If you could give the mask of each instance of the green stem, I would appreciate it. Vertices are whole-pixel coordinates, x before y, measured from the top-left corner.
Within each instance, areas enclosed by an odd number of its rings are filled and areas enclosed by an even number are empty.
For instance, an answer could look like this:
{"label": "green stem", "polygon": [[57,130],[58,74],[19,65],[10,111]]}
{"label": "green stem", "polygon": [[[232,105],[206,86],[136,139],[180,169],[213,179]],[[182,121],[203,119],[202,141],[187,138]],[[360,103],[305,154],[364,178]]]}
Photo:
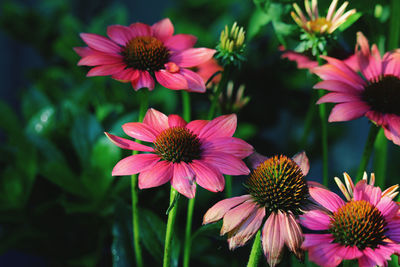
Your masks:
{"label": "green stem", "polygon": [[210,120],[214,117],[216,108],[217,108],[217,105],[219,97],[223,90],[226,88],[230,74],[230,70],[229,67],[226,67],[222,74],[222,76],[217,88],[217,90],[213,96],[212,102],[210,108],[208,115],[208,120]]}
{"label": "green stem", "polygon": [[372,150],[374,146],[375,141],[380,128],[375,125],[376,124],[371,124],[370,130],[367,139],[361,161],[357,172],[356,179],[358,181],[362,179],[363,172],[364,172],[368,164]]}
{"label": "green stem", "polygon": [[[136,262],[136,266],[141,267],[143,266],[142,253],[141,254],[140,239],[139,217],[138,202],[138,189],[137,191],[138,175],[136,174],[131,176],[131,185],[132,207],[132,214],[133,236],[134,250]],[[138,94],[140,105],[138,120],[140,123],[143,119],[148,108],[148,92],[147,88],[143,88],[138,91]],[[138,151],[133,151],[133,155],[138,154]],[[140,143],[140,140],[137,141]]]}
{"label": "green stem", "polygon": [[[171,253],[172,249],[171,247],[174,228],[175,221],[177,210],[178,203],[176,199],[176,201],[174,205],[173,205],[168,214],[168,218],[166,232],[165,241],[164,254],[163,263],[163,267],[169,267],[171,264]],[[171,186],[170,197],[170,206],[172,205],[177,196],[178,192]]]}
{"label": "green stem", "polygon": [[382,128],[381,128],[377,136],[374,146],[374,156],[373,169],[375,174],[376,180],[375,185],[381,187],[382,189],[385,185],[387,159],[388,142],[384,133],[384,129]]}
{"label": "green stem", "polygon": [[304,150],[307,143],[310,131],[312,129],[313,125],[313,121],[316,108],[316,104],[318,94],[317,90],[312,90],[312,93],[307,113],[306,115],[305,124],[302,136],[300,142],[300,150]]}
{"label": "green stem", "polygon": [[399,47],[400,33],[400,22],[399,18],[400,14],[400,1],[398,0],[391,0],[391,13],[389,33],[388,48],[390,51]]}
{"label": "green stem", "polygon": [[191,232],[192,220],[195,202],[195,197],[191,198],[193,199],[189,199],[188,204],[187,220],[186,224],[185,235],[184,252],[183,265],[184,267],[188,267],[189,265],[190,260],[191,244],[192,240],[191,236]]}
{"label": "green stem", "polygon": [[225,175],[225,180],[226,194],[226,198],[228,198],[232,197],[232,177],[229,175]]}
{"label": "green stem", "polygon": [[191,117],[191,109],[190,96],[188,92],[186,91],[182,91],[182,98],[183,114],[183,118],[188,122],[190,121]]}
{"label": "green stem", "polygon": [[251,251],[247,265],[247,267],[256,267],[258,264],[261,253],[261,244],[260,240],[261,230],[259,230],[255,238]]}

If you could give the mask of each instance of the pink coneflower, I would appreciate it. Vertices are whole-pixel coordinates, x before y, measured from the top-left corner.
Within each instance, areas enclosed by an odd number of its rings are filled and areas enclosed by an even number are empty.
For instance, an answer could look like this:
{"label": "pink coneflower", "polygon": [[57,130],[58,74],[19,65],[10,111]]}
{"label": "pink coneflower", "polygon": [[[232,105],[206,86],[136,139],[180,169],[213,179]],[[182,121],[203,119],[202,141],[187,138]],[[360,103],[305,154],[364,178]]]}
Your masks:
{"label": "pink coneflower", "polygon": [[164,19],[151,26],[141,23],[133,23],[128,27],[120,25],[113,25],[108,27],[107,32],[108,38],[96,34],[86,33],[80,33],[81,37],[88,47],[76,47],[75,50],[82,58],[77,65],[96,66],[88,72],[87,76],[105,76],[110,75],[115,79],[124,82],[130,82],[135,90],[145,87],[151,90],[155,87],[154,78],[164,87],[175,90],[179,90],[183,89],[195,92],[205,92],[205,86],[202,78],[197,74],[187,68],[194,67],[207,61],[213,56],[216,50],[205,48],[192,48],[198,38],[191,35],[183,34],[173,35],[174,27],[169,19]]}
{"label": "pink coneflower", "polygon": [[193,198],[196,190],[196,184],[212,192],[223,191],[225,182],[223,174],[234,175],[244,175],[250,172],[242,160],[253,152],[252,146],[240,139],[232,137],[236,128],[237,120],[234,114],[217,117],[211,121],[201,120],[196,120],[188,123],[177,115],[166,115],[154,109],[149,109],[146,114],[142,123],[137,122],[127,123],[122,126],[125,133],[133,138],[154,144],[150,146],[145,145],[107,133],[106,134],[112,142],[122,148],[150,153],[129,156],[118,162],[112,171],[112,175],[130,175],[140,173],[138,179],[138,185],[140,189],[159,186],[169,181],[178,192],[189,198]]}
{"label": "pink coneflower", "polygon": [[[270,266],[275,266],[280,262],[285,244],[300,260],[305,256],[301,248],[303,240],[302,230],[295,218],[308,206],[308,187],[304,176],[309,172],[309,162],[304,152],[296,154],[292,159],[285,156],[276,156],[269,158],[260,156],[252,157],[255,168],[250,175],[246,183],[249,194],[220,201],[210,208],[204,216],[203,225],[223,219],[223,224],[220,235],[228,234],[229,249],[233,249],[244,245],[262,227],[262,245],[264,253]],[[264,217],[266,220],[263,227]]]}
{"label": "pink coneflower", "polygon": [[[204,82],[207,82],[216,72],[221,71],[222,73],[223,69],[220,65],[219,65],[216,59],[212,58],[206,62],[201,64],[197,66],[196,71],[196,73],[200,75],[203,79]],[[218,84],[221,78],[221,74],[217,74],[211,81],[210,85],[207,86],[209,87],[213,85],[211,84]]]}
{"label": "pink coneflower", "polygon": [[302,247],[308,251],[310,260],[322,266],[337,266],[344,260],[358,259],[359,266],[387,266],[387,262],[392,254],[400,252],[400,217],[398,216],[399,206],[392,199],[395,193],[393,189],[382,192],[380,188],[367,183],[364,179],[354,185],[346,180],[347,189],[343,188],[347,201],[342,200],[338,195],[326,189],[319,187],[310,187],[309,193],[315,201],[327,210],[310,210],[300,217],[300,224],[309,229],[319,231],[319,233],[304,235],[305,239]]}
{"label": "pink coneflower", "polygon": [[358,66],[361,73],[362,77],[343,62],[343,61],[330,57],[321,56],[329,63],[313,70],[323,81],[315,85],[314,88],[327,90],[331,92],[320,98],[317,104],[327,102],[338,103],[332,110],[329,117],[329,122],[354,120],[364,115],[377,125],[384,128],[386,137],[395,143],[400,146],[400,55],[399,51],[387,52],[382,59],[379,52],[375,44],[370,51],[368,41],[360,31],[357,36],[356,54],[358,61]]}

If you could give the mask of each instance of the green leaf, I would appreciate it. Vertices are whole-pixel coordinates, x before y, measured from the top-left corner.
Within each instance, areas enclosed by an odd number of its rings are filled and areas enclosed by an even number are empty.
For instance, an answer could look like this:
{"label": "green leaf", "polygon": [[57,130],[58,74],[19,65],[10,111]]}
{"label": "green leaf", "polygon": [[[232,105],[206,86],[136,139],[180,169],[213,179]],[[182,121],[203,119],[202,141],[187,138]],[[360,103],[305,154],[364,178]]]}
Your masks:
{"label": "green leaf", "polygon": [[345,30],[357,21],[362,15],[362,13],[361,12],[357,12],[355,13],[348,18],[340,27],[339,25],[339,31],[343,32]]}
{"label": "green leaf", "polygon": [[271,20],[271,17],[263,11],[258,8],[254,10],[254,11],[250,18],[249,27],[248,25],[247,34],[248,40],[250,40],[259,33],[263,26],[267,25]]}
{"label": "green leaf", "polygon": [[27,129],[28,134],[47,135],[55,128],[56,121],[55,116],[55,111],[54,107],[50,106],[47,106],[38,111],[29,121],[27,127],[26,131]]}
{"label": "green leaf", "polygon": [[4,114],[0,120],[0,129],[4,130],[10,139],[18,139],[22,138],[21,129],[21,125],[15,113],[6,103],[1,100],[0,101],[0,114]]}

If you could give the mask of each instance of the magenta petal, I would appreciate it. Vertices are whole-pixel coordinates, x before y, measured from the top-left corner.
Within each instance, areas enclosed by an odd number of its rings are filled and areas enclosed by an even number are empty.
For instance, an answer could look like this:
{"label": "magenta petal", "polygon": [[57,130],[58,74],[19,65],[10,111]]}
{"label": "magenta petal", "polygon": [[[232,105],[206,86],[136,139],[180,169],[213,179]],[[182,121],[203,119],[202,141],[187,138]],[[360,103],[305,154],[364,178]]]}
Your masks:
{"label": "magenta petal", "polygon": [[332,212],[334,212],[345,204],[345,202],[336,194],[328,190],[318,187],[311,187],[313,188],[309,188],[309,192],[312,198],[320,204],[327,209]]}
{"label": "magenta petal", "polygon": [[138,183],[138,187],[141,189],[156,187],[166,183],[167,182],[171,179],[173,174],[173,170],[172,163],[165,161],[158,161],[152,168],[145,171],[143,171],[139,174]]}
{"label": "magenta petal", "polygon": [[131,175],[136,174],[142,171],[145,171],[153,167],[160,159],[159,155],[153,154],[139,154],[135,155],[129,156],[119,161],[115,166],[112,172],[113,177],[114,176]]}
{"label": "magenta petal", "polygon": [[318,210],[311,210],[300,216],[300,221],[301,225],[309,229],[314,230],[326,230],[330,228],[330,219],[329,215],[322,211]]}
{"label": "magenta petal", "polygon": [[321,81],[315,85],[314,85],[313,89],[324,89],[330,91],[343,93],[357,95],[361,93],[363,89],[364,88],[358,88],[343,82],[335,80],[323,80],[325,81]]}
{"label": "magenta petal", "polygon": [[213,151],[226,153],[242,159],[248,156],[253,153],[254,149],[251,145],[244,141],[238,138],[232,137],[219,137],[221,138],[217,138],[209,140],[208,140],[202,144],[202,146],[205,150],[209,151]]}
{"label": "magenta petal", "polygon": [[85,57],[93,53],[95,51],[93,50],[89,47],[74,47],[73,50],[81,57]]}
{"label": "magenta petal", "polygon": [[389,53],[386,60],[384,60],[384,69],[383,71],[384,75],[392,75],[398,77],[400,77],[400,52]]}
{"label": "magenta petal", "polygon": [[320,56],[324,59],[328,61],[328,63],[334,66],[341,71],[350,78],[350,80],[354,81],[359,84],[363,84],[364,82],[364,80],[352,69],[342,61],[331,57],[325,56]]}
{"label": "magenta petal", "polygon": [[120,72],[112,75],[112,78],[118,80],[122,82],[129,82],[137,80],[139,76],[139,71],[131,68],[127,68]]}
{"label": "magenta petal", "polygon": [[335,105],[330,114],[328,121],[330,122],[345,121],[352,120],[358,118],[362,116],[370,109],[369,105],[364,102],[349,102],[347,103],[343,103]]}
{"label": "magenta petal", "polygon": [[321,97],[316,103],[316,104],[327,103],[340,103],[353,102],[362,101],[362,97],[360,96],[344,93],[339,93],[333,92],[335,93],[329,93]]}
{"label": "magenta petal", "polygon": [[183,75],[179,73],[171,73],[163,69],[160,70],[155,72],[155,76],[158,82],[163,86],[169,89],[176,90],[188,89],[188,85],[187,81]]}
{"label": "magenta petal", "polygon": [[164,114],[163,113],[152,108],[150,108],[146,113],[144,119],[143,118],[143,123],[147,125],[156,132],[157,135],[161,133],[163,131],[169,128],[168,121],[168,117]]}
{"label": "magenta petal", "polygon": [[310,69],[310,70],[318,66],[318,62],[312,60],[306,56],[300,53],[294,52],[295,51],[286,50],[281,56],[281,58],[286,58],[292,61],[296,62],[298,68],[301,69]]}
{"label": "magenta petal", "polygon": [[153,36],[154,36],[162,41],[166,40],[167,39],[172,36],[174,32],[174,28],[170,20],[171,19],[166,18],[152,25],[151,27],[153,31]]}
{"label": "magenta petal", "polygon": [[352,79],[348,74],[349,73],[345,73],[336,67],[330,64],[325,64],[327,65],[320,66],[313,69],[312,72],[319,76],[322,80],[329,80],[338,81],[346,84],[358,89],[358,90],[362,90],[365,86],[365,82],[362,80],[360,81]]}
{"label": "magenta petal", "polygon": [[221,152],[212,152],[208,154],[207,152],[203,152],[202,159],[210,165],[215,167],[218,170],[224,174],[231,175],[246,175],[250,173],[250,171],[248,168],[241,159],[229,154]]}
{"label": "magenta petal", "polygon": [[223,175],[216,169],[211,165],[203,162],[199,160],[193,160],[193,162],[189,164],[195,173],[196,180],[197,184],[206,189],[213,192],[219,192],[223,190],[224,189],[225,181]]}
{"label": "magenta petal", "polygon": [[115,43],[105,37],[96,34],[88,33],[81,33],[80,36],[83,40],[89,47],[98,51],[104,52],[107,53],[118,53],[121,51],[121,47],[119,46]]}
{"label": "magenta petal", "polygon": [[358,246],[342,246],[338,248],[336,252],[337,256],[338,256],[345,260],[351,260],[356,259],[362,256],[364,254],[356,247]]}
{"label": "magenta petal", "polygon": [[216,118],[211,121],[206,125],[203,127],[198,136],[204,139],[211,139],[221,137],[232,137],[236,129],[237,122],[237,118],[235,114],[230,114],[232,115],[226,115],[220,116]]}
{"label": "magenta petal", "polygon": [[107,34],[110,38],[112,40],[116,43],[122,46],[125,46],[128,42],[134,38],[132,30],[128,27],[120,25],[112,25],[107,27]]}
{"label": "magenta petal", "polygon": [[148,88],[150,91],[154,89],[155,84],[153,79],[150,74],[146,71],[139,71],[139,76],[137,80],[136,81],[132,81],[132,85],[134,89],[136,91],[142,88]]}
{"label": "magenta petal", "polygon": [[103,65],[114,64],[123,63],[122,59],[123,58],[118,55],[111,55],[100,52],[94,52],[89,55],[84,57],[80,60],[78,61],[77,65],[79,66],[83,65],[88,66],[92,66]]}
{"label": "magenta petal", "polygon": [[113,135],[109,133],[105,132],[106,136],[116,145],[124,149],[134,150],[137,151],[154,152],[154,149],[150,147],[146,146],[130,140]]}
{"label": "magenta petal", "polygon": [[178,34],[173,36],[166,40],[164,44],[169,50],[176,51],[185,50],[193,47],[197,40],[196,36],[185,34]]}
{"label": "magenta petal", "polygon": [[397,211],[399,210],[399,207],[397,203],[395,202],[389,197],[383,196],[377,204],[376,207],[381,213],[385,218],[387,220],[392,217],[397,215]]}
{"label": "magenta petal", "polygon": [[207,61],[212,58],[212,57],[216,51],[217,50],[205,48],[190,48],[185,50],[177,52],[171,55],[170,60],[175,63],[180,67],[186,67],[184,68],[194,67],[201,64],[206,62]]}
{"label": "magenta petal", "polygon": [[302,245],[302,247],[306,248],[307,249],[312,247],[317,246],[321,244],[328,244],[332,242],[333,242],[334,238],[332,234],[304,234],[304,237],[305,239]]}
{"label": "magenta petal", "polygon": [[186,69],[181,69],[180,72],[184,77],[186,79],[187,83],[188,90],[186,91],[193,92],[204,93],[206,90],[205,84],[203,78],[198,74],[190,70]]}
{"label": "magenta petal", "polygon": [[371,203],[372,205],[376,206],[381,199],[382,193],[381,189],[378,187],[376,187],[368,184],[367,185],[365,180],[360,180],[356,185],[353,191],[353,196],[354,200],[364,200]]}
{"label": "magenta petal", "polygon": [[258,206],[252,199],[247,201],[243,203],[228,211],[223,218],[223,225],[221,229],[221,235],[223,235],[229,232],[237,227],[253,213],[254,213],[258,210]]}
{"label": "magenta petal", "polygon": [[130,136],[137,139],[148,142],[153,142],[158,134],[151,127],[146,124],[137,122],[132,122],[130,123],[125,123],[122,127],[125,133]]}
{"label": "magenta petal", "polygon": [[188,129],[191,130],[194,134],[199,135],[200,131],[210,122],[206,120],[195,120],[190,122],[186,125],[187,130]]}
{"label": "magenta petal", "polygon": [[305,152],[303,151],[298,153],[292,157],[292,160],[296,162],[296,163],[300,168],[301,169],[304,176],[305,176],[308,174],[310,167],[309,160]]}
{"label": "magenta petal", "polygon": [[286,213],[283,213],[282,217],[283,221],[281,225],[281,232],[282,232],[284,236],[284,240],[286,245],[289,249],[291,251],[295,254],[297,258],[304,259],[304,252],[301,248],[301,245],[303,241],[303,233],[300,226],[296,220],[295,216],[290,212]]}
{"label": "magenta petal", "polygon": [[147,36],[152,36],[152,29],[149,25],[142,23],[137,22],[139,23],[134,23],[129,26],[130,29],[132,30],[133,34],[134,37]]}
{"label": "magenta petal", "polygon": [[179,163],[175,163],[173,164],[174,168],[173,177],[171,181],[171,183],[172,187],[176,189],[180,194],[184,195],[188,198],[192,198],[195,196],[196,188],[196,184],[194,183],[194,179],[195,175],[193,171],[190,166],[186,163],[185,162],[181,162]]}
{"label": "magenta petal", "polygon": [[331,267],[339,265],[342,261],[342,257],[341,259],[336,253],[341,246],[339,244],[333,243],[334,244],[328,243],[321,243],[317,246],[313,247],[308,250],[309,259],[314,262],[321,266]]}
{"label": "magenta petal", "polygon": [[279,214],[272,212],[266,221],[262,230],[262,245],[264,254],[267,258],[268,264],[271,266],[275,266],[280,262],[282,255],[284,243],[284,233],[281,232],[281,224],[283,223],[280,218],[283,212],[278,211]]}
{"label": "magenta petal", "polygon": [[218,221],[219,220],[231,209],[246,201],[251,199],[251,195],[242,195],[244,196],[235,197],[222,200],[217,203],[208,210],[204,216],[203,220],[203,224],[206,224]]}
{"label": "magenta petal", "polygon": [[183,118],[178,115],[174,114],[172,114],[168,116],[168,123],[169,127],[185,127],[187,123]]}
{"label": "magenta petal", "polygon": [[98,76],[103,76],[112,75],[119,72],[123,71],[126,66],[122,63],[118,63],[118,64],[105,65],[99,66],[93,68],[87,73],[87,77]]}

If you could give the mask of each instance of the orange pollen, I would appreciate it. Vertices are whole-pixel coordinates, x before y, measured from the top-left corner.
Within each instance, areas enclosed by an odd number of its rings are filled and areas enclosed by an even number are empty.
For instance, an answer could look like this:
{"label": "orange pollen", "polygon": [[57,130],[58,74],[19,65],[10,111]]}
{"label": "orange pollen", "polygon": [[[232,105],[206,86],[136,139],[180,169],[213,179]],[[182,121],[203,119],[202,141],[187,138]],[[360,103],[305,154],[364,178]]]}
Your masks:
{"label": "orange pollen", "polygon": [[308,29],[312,32],[317,33],[319,33],[327,31],[331,26],[332,25],[330,21],[326,20],[327,19],[323,17],[319,17],[319,18],[307,22]]}

